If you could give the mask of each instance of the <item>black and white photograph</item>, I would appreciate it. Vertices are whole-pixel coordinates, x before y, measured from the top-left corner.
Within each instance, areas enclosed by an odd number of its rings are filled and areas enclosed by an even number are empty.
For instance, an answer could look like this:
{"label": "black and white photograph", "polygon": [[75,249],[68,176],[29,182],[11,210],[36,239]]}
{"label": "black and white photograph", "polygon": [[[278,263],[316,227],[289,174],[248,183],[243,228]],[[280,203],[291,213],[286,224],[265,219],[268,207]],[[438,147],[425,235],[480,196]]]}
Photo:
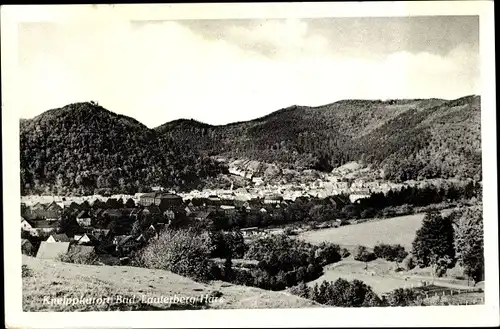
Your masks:
{"label": "black and white photograph", "polygon": [[489,1],[337,3],[210,4],[2,6],[2,87],[4,227],[7,296],[12,302],[6,312],[6,327],[135,327],[215,325],[283,325],[294,326],[460,324],[498,325],[498,233],[493,15],[493,3]]}

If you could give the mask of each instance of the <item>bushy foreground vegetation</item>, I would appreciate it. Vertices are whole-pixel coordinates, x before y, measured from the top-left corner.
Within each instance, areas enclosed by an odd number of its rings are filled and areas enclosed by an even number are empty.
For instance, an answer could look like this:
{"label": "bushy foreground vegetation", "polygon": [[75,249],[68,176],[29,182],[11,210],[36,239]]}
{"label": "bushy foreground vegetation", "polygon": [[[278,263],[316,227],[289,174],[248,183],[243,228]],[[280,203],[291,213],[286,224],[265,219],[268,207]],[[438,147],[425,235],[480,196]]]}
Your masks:
{"label": "bushy foreground vegetation", "polygon": [[[271,290],[281,290],[295,285],[300,282],[307,282],[318,278],[322,273],[324,266],[341,260],[341,248],[337,245],[324,243],[318,247],[283,235],[268,237],[256,240],[246,246],[239,232],[223,232],[200,233],[192,229],[180,229],[178,230],[166,230],[155,240],[139,252],[135,260],[136,265],[151,268],[168,270],[178,274],[202,281],[209,280],[221,280]],[[243,257],[248,260],[257,261],[256,266],[234,267],[232,261],[233,257]],[[225,262],[222,266],[211,260],[216,257],[224,258]]]}
{"label": "bushy foreground vegetation", "polygon": [[177,274],[195,279],[200,281],[204,281],[210,278],[210,263],[209,261],[211,249],[210,239],[208,234],[198,234],[191,230],[166,230],[156,240],[152,240],[138,255],[136,259],[137,265],[144,267],[158,269],[167,270]]}

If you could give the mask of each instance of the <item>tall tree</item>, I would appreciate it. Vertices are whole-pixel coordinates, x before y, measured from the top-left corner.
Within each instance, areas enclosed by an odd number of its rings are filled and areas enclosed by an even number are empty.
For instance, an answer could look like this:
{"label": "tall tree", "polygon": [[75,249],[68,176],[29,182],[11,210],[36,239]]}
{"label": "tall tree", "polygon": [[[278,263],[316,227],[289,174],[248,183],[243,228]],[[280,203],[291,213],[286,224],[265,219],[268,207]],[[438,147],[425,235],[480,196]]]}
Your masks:
{"label": "tall tree", "polygon": [[455,260],[454,235],[454,231],[452,221],[449,216],[443,218],[440,213],[436,211],[426,213],[421,228],[416,232],[416,236],[412,245],[413,249],[412,253],[415,257],[420,267],[424,267],[436,265],[443,259]]}
{"label": "tall tree", "polygon": [[477,209],[466,209],[456,216],[456,221],[455,242],[457,253],[457,258],[459,262],[465,269],[465,274],[476,282],[480,281],[484,279],[484,242],[483,219],[481,208]]}

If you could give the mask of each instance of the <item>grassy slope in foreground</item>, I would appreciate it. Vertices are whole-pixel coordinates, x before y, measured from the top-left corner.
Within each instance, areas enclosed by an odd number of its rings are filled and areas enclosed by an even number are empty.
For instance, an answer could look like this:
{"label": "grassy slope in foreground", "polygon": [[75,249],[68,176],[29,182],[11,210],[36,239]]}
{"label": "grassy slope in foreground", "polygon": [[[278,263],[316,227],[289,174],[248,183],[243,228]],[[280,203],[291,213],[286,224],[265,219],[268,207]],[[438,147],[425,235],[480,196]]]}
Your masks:
{"label": "grassy slope in foreground", "polygon": [[[95,266],[71,264],[47,260],[43,260],[23,255],[23,262],[32,272],[31,276],[23,277],[23,311],[100,311],[123,310],[164,310],[220,308],[224,309],[253,308],[289,308],[320,307],[320,305],[308,300],[297,297],[284,292],[278,292],[268,291],[252,287],[240,286],[218,281],[207,284],[203,284],[167,271],[125,266]],[[118,295],[128,298],[134,297],[139,301],[145,296],[146,303],[113,303],[109,305],[96,303],[87,305],[63,305],[42,303],[44,296],[66,298],[94,297],[99,298],[114,297]],[[199,297],[209,294],[214,291],[222,292],[223,301],[204,305],[194,305],[187,303],[174,305],[156,302],[148,303],[146,298],[150,297],[158,299],[162,296],[168,298],[176,296],[181,297]]]}

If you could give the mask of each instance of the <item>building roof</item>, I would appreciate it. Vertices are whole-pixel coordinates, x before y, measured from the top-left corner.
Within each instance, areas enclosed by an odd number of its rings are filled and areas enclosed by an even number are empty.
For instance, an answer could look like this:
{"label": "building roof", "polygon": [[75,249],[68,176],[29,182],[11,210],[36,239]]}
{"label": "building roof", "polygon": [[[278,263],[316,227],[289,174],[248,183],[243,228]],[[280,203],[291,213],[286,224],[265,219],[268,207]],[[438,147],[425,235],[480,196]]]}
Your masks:
{"label": "building roof", "polygon": [[212,211],[198,211],[200,212],[196,212],[195,217],[195,218],[200,219],[207,219],[212,213]]}
{"label": "building roof", "polygon": [[150,193],[146,193],[140,196],[141,199],[148,198],[170,199],[176,199],[174,200],[182,199],[182,197],[178,195],[170,193],[158,192],[152,192]]}
{"label": "building roof", "polygon": [[87,236],[87,237],[90,241],[91,242],[97,242],[98,240],[94,235],[89,233],[86,233],[82,235],[83,236],[79,238],[77,242],[81,240],[86,236]]}
{"label": "building roof", "polygon": [[21,246],[30,245],[32,246],[31,242],[27,239],[21,239]]}
{"label": "building roof", "polygon": [[182,199],[182,197],[178,195],[170,193],[157,193],[157,196],[155,197],[162,199],[168,199],[177,200]]}
{"label": "building roof", "polygon": [[69,237],[65,234],[64,233],[62,234],[54,234],[50,235],[54,238],[55,241],[60,242],[70,242],[70,241]]}
{"label": "building roof", "polygon": [[155,198],[155,197],[157,193],[158,192],[151,192],[149,193],[145,193],[140,196],[140,199],[151,198]]}
{"label": "building roof", "polygon": [[68,251],[70,244],[69,242],[59,242],[49,243],[45,241],[41,242],[41,243],[36,256],[37,258],[46,259],[52,259],[56,260],[60,254],[66,254]]}
{"label": "building roof", "polygon": [[134,237],[132,235],[128,235],[126,236],[120,240],[119,239],[118,246],[121,246],[132,240],[134,240]]}
{"label": "building roof", "polygon": [[137,215],[141,213],[142,211],[142,209],[140,208],[131,208],[133,209],[130,214],[131,215]]}
{"label": "building roof", "polygon": [[36,221],[32,221],[31,224],[33,228],[57,228],[58,224],[57,222],[48,221],[44,220],[34,220]]}
{"label": "building roof", "polygon": [[83,210],[81,211],[80,211],[76,217],[77,219],[82,218],[90,218],[90,214],[89,213],[87,210]]}
{"label": "building roof", "polygon": [[122,212],[118,209],[106,209],[102,214],[103,216],[107,215],[111,217],[120,217],[122,216]]}
{"label": "building roof", "polygon": [[100,239],[106,237],[110,232],[110,230],[108,229],[94,229],[92,232],[93,235],[98,239]]}
{"label": "building roof", "polygon": [[272,194],[274,195],[269,195],[264,198],[267,200],[283,200],[283,196],[278,194]]}
{"label": "building roof", "polygon": [[53,201],[45,208],[46,210],[51,209],[61,210],[62,208],[57,202]]}

